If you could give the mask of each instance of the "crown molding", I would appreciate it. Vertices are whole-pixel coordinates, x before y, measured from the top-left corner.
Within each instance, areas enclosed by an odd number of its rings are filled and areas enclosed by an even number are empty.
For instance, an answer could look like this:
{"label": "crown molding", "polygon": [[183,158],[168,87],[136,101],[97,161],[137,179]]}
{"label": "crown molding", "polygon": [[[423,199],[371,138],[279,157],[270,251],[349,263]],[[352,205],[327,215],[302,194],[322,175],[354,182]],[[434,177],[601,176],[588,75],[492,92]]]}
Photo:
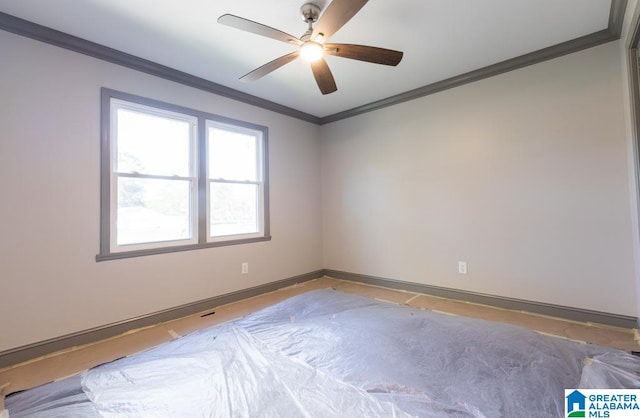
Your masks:
{"label": "crown molding", "polygon": [[319,124],[319,117],[264,99],[207,80],[133,55],[53,29],[4,13],[0,12],[0,29],[22,36],[43,42],[129,68],[211,93],[309,122]]}
{"label": "crown molding", "polygon": [[10,15],[0,12],[0,29],[129,68],[251,105],[305,121],[320,125],[326,124],[408,101],[538,63],[619,39],[621,34],[627,4],[627,0],[611,0],[608,28],[594,33],[482,68],[377,101],[323,117],[319,117],[209,81],[145,59]]}
{"label": "crown molding", "polygon": [[620,39],[627,4],[627,0],[612,0],[610,11],[608,28],[594,33],[507,60],[415,89],[361,106],[321,118],[319,124],[326,124],[404,102],[412,100],[494,76],[521,68],[539,63],[616,40]]}

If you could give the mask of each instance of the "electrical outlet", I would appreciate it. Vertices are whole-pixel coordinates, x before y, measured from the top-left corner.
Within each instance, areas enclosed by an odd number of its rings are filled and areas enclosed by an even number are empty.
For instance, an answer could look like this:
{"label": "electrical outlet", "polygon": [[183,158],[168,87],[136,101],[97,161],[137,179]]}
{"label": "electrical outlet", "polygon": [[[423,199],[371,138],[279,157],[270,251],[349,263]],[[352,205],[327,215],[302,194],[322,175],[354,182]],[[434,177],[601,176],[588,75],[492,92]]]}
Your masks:
{"label": "electrical outlet", "polygon": [[247,262],[243,262],[241,265],[241,274],[248,274],[249,272],[249,263]]}
{"label": "electrical outlet", "polygon": [[463,261],[459,261],[458,264],[458,273],[461,274],[467,274],[467,262]]}

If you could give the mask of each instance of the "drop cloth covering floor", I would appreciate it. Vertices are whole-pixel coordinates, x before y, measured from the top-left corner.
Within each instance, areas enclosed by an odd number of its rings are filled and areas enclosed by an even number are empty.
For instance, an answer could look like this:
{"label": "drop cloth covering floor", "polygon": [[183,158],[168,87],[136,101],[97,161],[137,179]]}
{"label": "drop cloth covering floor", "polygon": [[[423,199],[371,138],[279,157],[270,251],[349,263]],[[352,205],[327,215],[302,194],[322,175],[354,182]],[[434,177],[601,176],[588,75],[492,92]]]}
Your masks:
{"label": "drop cloth covering floor", "polygon": [[94,368],[83,374],[10,396],[5,401],[11,417],[301,417],[562,417],[564,407],[564,388],[640,388],[640,360],[624,351],[545,336],[520,327],[476,319],[450,316],[377,301],[366,297],[329,290],[318,290],[297,296],[236,321],[199,331],[142,353]]}

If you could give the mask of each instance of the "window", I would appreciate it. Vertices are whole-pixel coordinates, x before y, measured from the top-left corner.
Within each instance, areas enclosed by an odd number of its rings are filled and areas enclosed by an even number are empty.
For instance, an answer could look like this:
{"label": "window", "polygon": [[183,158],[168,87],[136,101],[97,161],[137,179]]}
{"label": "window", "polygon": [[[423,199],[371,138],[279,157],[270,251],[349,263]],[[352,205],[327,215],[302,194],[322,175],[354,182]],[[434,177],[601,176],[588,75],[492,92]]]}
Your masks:
{"label": "window", "polygon": [[102,89],[101,251],[96,260],[103,260],[250,242],[268,240],[267,133],[267,128],[106,89]]}
{"label": "window", "polygon": [[254,132],[243,128],[207,120],[207,143],[208,157],[207,161],[208,185],[209,222],[208,239],[212,241],[224,240],[229,236],[246,234],[250,236],[259,236],[263,219],[261,205],[263,190],[261,177],[263,156]]}

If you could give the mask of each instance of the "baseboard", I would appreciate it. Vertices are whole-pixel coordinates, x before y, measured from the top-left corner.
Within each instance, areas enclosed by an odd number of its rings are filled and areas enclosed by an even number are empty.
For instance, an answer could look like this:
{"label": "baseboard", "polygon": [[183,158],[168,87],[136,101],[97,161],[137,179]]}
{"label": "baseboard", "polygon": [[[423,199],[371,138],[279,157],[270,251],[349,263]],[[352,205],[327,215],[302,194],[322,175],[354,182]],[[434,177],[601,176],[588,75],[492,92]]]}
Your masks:
{"label": "baseboard", "polygon": [[329,277],[407,291],[426,294],[435,296],[493,306],[501,308],[528,312],[583,322],[596,323],[632,329],[638,328],[638,318],[635,317],[544,303],[504,297],[415,283],[354,273],[325,269],[324,274]]}
{"label": "baseboard", "polygon": [[325,276],[345,280],[458,300],[465,301],[514,310],[523,311],[583,322],[589,322],[633,329],[639,328],[639,319],[635,317],[517,299],[409,282],[398,280],[327,269],[323,269],[274,282],[218,296],[118,322],[58,337],[0,352],[0,369],[62,350],[116,336],[132,330],[180,318],[215,308],[222,305],[238,301]]}
{"label": "baseboard", "polygon": [[274,291],[285,287],[319,278],[324,276],[324,269],[312,272],[266,284],[186,304],[134,318],[66,335],[31,344],[0,352],[0,369],[40,357],[54,352],[116,336],[132,330],[188,316],[227,304]]}

